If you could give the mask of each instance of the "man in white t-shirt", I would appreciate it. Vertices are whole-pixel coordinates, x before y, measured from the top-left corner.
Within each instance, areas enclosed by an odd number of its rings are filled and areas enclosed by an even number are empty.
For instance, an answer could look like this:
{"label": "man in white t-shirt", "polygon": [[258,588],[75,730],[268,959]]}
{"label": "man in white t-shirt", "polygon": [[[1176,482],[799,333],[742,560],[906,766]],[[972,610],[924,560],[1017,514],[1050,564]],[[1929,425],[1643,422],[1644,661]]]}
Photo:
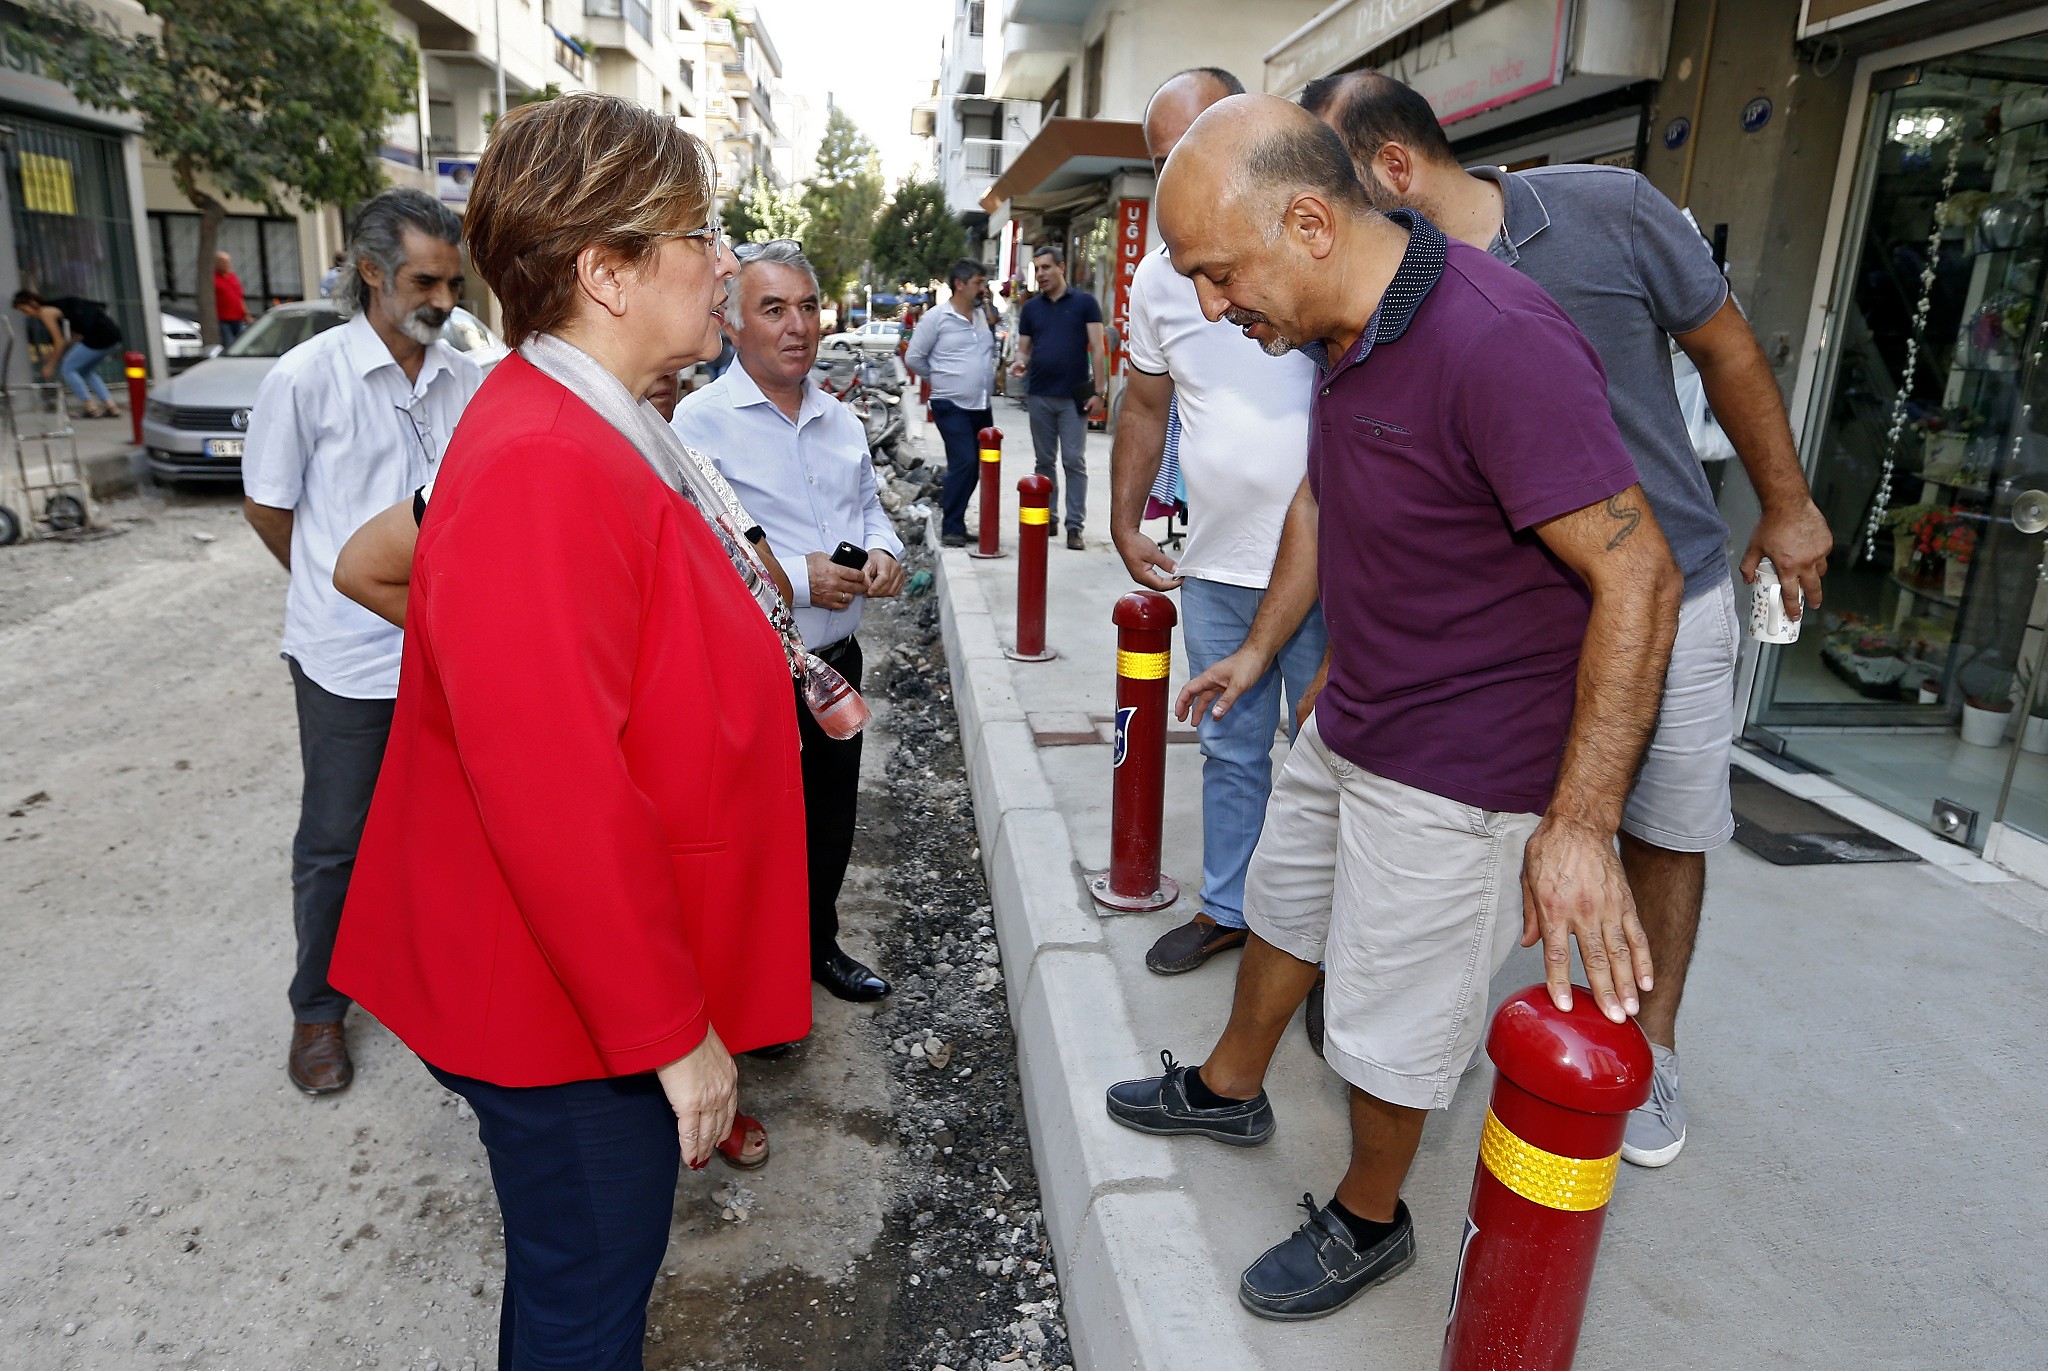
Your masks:
{"label": "man in white t-shirt", "polygon": [[[1131,283],[1127,351],[1130,369],[1112,450],[1112,534],[1132,577],[1146,589],[1181,589],[1181,623],[1192,675],[1243,649],[1271,576],[1284,522],[1305,471],[1314,364],[1298,352],[1271,357],[1237,328],[1205,319],[1193,283],[1175,272],[1162,247],[1141,262]],[[1271,752],[1283,694],[1292,730],[1295,704],[1321,665],[1326,639],[1320,611],[1315,609],[1289,640],[1272,646],[1270,668],[1241,693],[1229,692],[1196,720],[1203,758],[1203,908],[1191,921],[1164,934],[1147,954],[1148,969],[1165,976],[1187,972],[1246,939],[1243,897],[1246,868],[1260,835],[1271,782]],[[1148,104],[1144,129],[1155,167],[1160,167],[1193,120],[1210,105],[1244,89],[1235,77],[1216,68],[1197,68],[1167,79]],[[1141,530],[1143,506],[1160,468],[1170,421],[1175,421],[1188,516],[1187,540],[1178,564]]]}
{"label": "man in white t-shirt", "polygon": [[294,347],[266,374],[249,415],[242,467],[246,518],[290,575],[282,650],[295,688],[304,781],[291,875],[298,962],[288,993],[295,1024],[287,1064],[291,1083],[310,1096],[344,1089],[353,1077],[342,1021],[350,1001],[328,983],[327,972],[359,841],[381,764],[399,678],[402,632],[339,593],[333,579],[339,548],[364,522],[429,482],[464,409],[482,381],[478,366],[439,338],[462,289],[461,222],[437,199],[402,188],[376,196],[359,212],[339,293],[353,317]]}

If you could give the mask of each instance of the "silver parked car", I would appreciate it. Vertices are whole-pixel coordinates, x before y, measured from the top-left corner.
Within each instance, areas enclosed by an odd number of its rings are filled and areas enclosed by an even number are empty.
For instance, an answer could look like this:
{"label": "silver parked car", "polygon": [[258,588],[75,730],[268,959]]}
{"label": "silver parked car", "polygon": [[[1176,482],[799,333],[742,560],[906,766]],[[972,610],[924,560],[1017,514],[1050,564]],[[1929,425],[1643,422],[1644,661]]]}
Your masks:
{"label": "silver parked car", "polygon": [[[349,316],[337,303],[325,299],[284,304],[268,311],[226,349],[153,388],[141,425],[147,461],[153,476],[164,482],[238,480],[248,417],[262,379],[285,352],[321,332],[344,323]],[[442,339],[488,370],[509,351],[476,316],[458,307],[443,327]]]}

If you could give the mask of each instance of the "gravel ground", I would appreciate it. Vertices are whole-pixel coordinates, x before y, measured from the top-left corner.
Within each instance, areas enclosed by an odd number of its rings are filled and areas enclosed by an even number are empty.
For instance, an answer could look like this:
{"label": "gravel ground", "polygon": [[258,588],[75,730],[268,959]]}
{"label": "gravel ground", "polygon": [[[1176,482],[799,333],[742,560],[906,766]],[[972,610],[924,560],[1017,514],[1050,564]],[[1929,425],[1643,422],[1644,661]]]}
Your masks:
{"label": "gravel ground", "polygon": [[[483,1156],[466,1109],[367,1015],[350,1020],[357,1085],[317,1102],[291,1091],[282,1074],[290,945],[287,855],[299,784],[290,690],[276,651],[284,581],[224,495],[144,494],[108,503],[109,536],[0,549],[0,1031],[11,1045],[0,1066],[0,1365],[45,1368],[459,1368],[492,1365],[503,1254]],[[862,828],[844,907],[847,946],[897,979],[898,995],[881,1006],[845,1006],[820,994],[813,1036],[783,1060],[742,1065],[743,1106],[768,1124],[776,1154],[763,1172],[684,1174],[668,1261],[650,1312],[650,1368],[1057,1369],[1071,1360],[1045,1243],[936,617],[930,593],[877,607],[864,628],[875,714],[865,762]]]}

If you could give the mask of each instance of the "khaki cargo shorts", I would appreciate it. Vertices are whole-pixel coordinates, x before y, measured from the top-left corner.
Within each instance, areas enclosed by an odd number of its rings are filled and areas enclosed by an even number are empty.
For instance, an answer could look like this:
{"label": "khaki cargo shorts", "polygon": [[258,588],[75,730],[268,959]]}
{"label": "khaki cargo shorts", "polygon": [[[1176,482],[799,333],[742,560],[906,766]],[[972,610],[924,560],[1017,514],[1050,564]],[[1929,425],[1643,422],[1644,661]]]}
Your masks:
{"label": "khaki cargo shorts", "polygon": [[1483,810],[1375,775],[1328,750],[1312,718],[1292,749],[1273,789],[1262,834],[1248,870],[1245,905],[1248,925],[1260,938],[1301,961],[1325,963],[1325,1059],[1346,1081],[1381,1100],[1412,1108],[1444,1108],[1482,1039],[1490,979],[1520,940],[1523,906],[1520,882],[1524,848],[1539,816]]}

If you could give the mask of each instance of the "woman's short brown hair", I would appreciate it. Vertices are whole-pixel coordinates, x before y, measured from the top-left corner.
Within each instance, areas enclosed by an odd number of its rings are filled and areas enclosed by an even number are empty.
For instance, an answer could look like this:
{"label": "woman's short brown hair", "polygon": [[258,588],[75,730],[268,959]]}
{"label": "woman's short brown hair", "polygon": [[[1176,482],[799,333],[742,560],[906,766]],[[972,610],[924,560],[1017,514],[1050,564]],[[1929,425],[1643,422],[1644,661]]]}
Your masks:
{"label": "woman's short brown hair", "polygon": [[537,333],[557,330],[570,316],[576,287],[575,258],[586,246],[602,246],[631,264],[645,260],[665,237],[702,226],[708,220],[713,196],[712,162],[703,144],[669,117],[614,96],[576,93],[519,107],[498,122],[482,155],[467,205],[465,230],[473,266],[504,307],[507,339],[514,345]]}

